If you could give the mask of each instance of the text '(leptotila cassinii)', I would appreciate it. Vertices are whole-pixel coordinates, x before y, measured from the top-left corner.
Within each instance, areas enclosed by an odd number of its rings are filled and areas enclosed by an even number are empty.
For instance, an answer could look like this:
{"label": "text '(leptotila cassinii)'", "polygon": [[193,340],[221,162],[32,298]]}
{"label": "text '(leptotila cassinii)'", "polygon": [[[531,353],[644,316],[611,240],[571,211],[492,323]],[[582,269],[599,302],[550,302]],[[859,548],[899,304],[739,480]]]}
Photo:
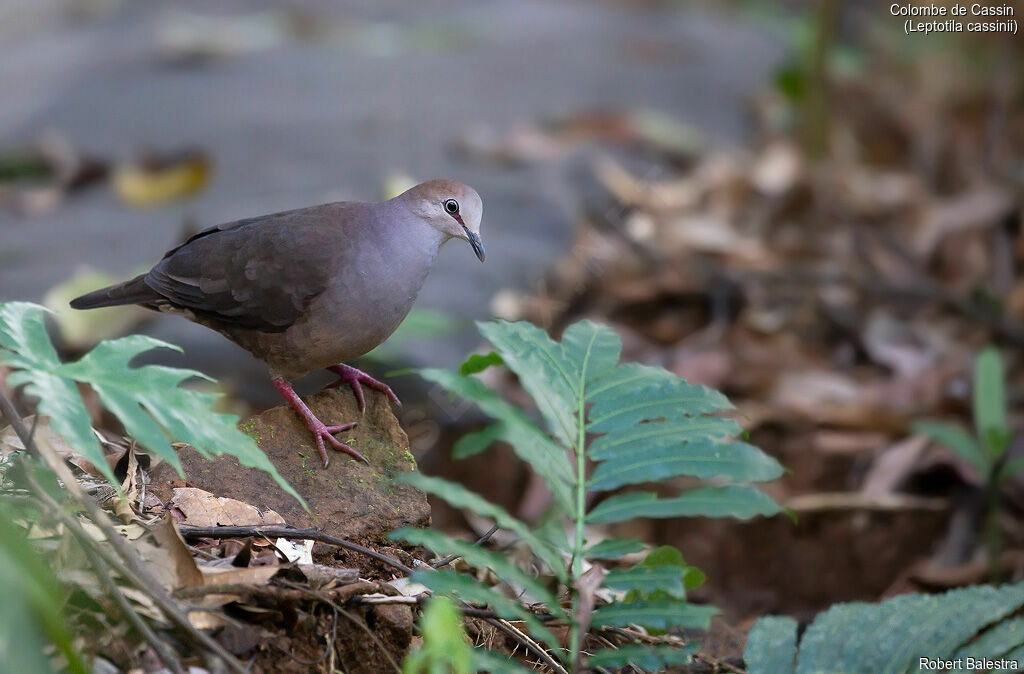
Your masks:
{"label": "text '(leptotila cassinii)'", "polygon": [[452,180],[431,180],[382,203],[338,202],[237,221],[208,228],[170,251],[149,272],[123,283],[94,291],[72,301],[71,306],[80,309],[132,304],[179,315],[216,330],[268,364],[275,387],[304,420],[313,435],[325,468],[329,462],[324,441],[360,460],[362,455],[331,435],[356,425],[327,426],[318,419],[294,391],[289,381],[318,369],[328,369],[341,377],[333,386],[350,384],[363,410],[363,384],[383,392],[397,405],[398,399],[388,386],[344,362],[362,356],[386,340],[409,313],[442,244],[455,237],[469,242],[481,262],[485,256],[479,233],[483,202],[472,188]]}

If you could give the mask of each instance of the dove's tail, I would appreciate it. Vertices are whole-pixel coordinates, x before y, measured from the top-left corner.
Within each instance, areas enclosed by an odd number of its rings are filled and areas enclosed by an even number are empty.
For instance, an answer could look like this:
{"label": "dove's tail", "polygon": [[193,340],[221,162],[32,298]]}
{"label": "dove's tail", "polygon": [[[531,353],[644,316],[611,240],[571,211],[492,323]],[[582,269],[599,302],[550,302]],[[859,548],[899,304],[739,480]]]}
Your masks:
{"label": "dove's tail", "polygon": [[75,309],[89,309],[112,306],[136,304],[145,305],[164,298],[145,283],[145,275],[141,275],[131,280],[94,291],[76,298],[70,302],[70,306]]}

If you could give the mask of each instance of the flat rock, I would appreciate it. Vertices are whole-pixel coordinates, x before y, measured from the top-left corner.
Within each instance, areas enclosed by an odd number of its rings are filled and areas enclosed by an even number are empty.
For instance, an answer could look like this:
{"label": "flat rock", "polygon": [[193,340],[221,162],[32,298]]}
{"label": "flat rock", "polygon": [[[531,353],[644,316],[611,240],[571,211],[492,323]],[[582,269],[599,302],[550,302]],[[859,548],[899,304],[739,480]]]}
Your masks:
{"label": "flat rock", "polygon": [[[366,457],[370,466],[328,447],[330,465],[324,469],[310,433],[291,407],[277,406],[242,422],[240,428],[254,438],[285,479],[305,498],[311,509],[308,513],[264,472],[239,465],[233,457],[219,457],[213,461],[206,460],[188,446],[178,452],[185,472],[185,484],[280,514],[289,525],[302,528],[317,527],[332,535],[359,542],[381,542],[392,529],[408,525],[424,527],[430,525],[430,507],[424,494],[409,485],[392,483],[394,476],[416,469],[416,462],[409,450],[409,441],[384,396],[366,388],[367,408],[361,416],[354,396],[349,389],[331,389],[304,399],[308,406],[326,425],[340,425],[357,419],[359,426],[336,435]],[[174,487],[182,486],[182,480],[169,465],[161,464],[152,473],[152,490],[167,503]]]}

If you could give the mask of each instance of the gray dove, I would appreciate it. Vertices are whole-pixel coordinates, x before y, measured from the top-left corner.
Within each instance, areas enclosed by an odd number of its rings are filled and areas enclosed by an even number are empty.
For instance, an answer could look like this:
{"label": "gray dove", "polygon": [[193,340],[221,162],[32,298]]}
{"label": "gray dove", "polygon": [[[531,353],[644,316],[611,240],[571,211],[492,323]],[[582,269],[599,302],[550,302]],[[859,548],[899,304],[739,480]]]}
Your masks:
{"label": "gray dove", "polygon": [[389,338],[410,311],[441,246],[453,237],[467,241],[482,262],[486,257],[479,233],[483,202],[475,190],[456,181],[440,179],[420,184],[383,203],[341,202],[331,203],[222,224],[200,232],[169,252],[147,273],[126,282],[91,292],[70,302],[73,308],[83,309],[132,304],[167,313],[178,314],[217,331],[268,364],[274,386],[310,429],[325,467],[329,464],[325,443],[365,462],[360,453],[332,435],[357,425],[326,426],[297,395],[289,381],[323,368],[340,376],[329,388],[345,384],[352,387],[362,412],[365,408],[362,384],[382,392],[395,404],[400,403],[389,386],[344,363],[367,353]]}

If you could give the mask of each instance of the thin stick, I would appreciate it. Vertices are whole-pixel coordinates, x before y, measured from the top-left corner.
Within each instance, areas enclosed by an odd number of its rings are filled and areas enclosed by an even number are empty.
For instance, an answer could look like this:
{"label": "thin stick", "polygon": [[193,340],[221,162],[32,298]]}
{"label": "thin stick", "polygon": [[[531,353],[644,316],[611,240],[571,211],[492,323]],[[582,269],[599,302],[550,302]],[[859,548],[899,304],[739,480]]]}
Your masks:
{"label": "thin stick", "polygon": [[26,450],[32,456],[39,458],[39,453],[33,440],[33,435],[25,426],[22,422],[21,417],[11,401],[0,391],[0,412],[7,420],[18,436]]}
{"label": "thin stick", "polygon": [[[446,565],[460,558],[462,556],[453,554],[431,564],[432,568],[436,569]],[[475,543],[475,545],[480,546],[487,542],[498,530],[499,527],[496,523],[491,529],[478,539]]]}
{"label": "thin stick", "polygon": [[262,526],[242,526],[202,527],[180,526],[179,531],[184,538],[240,538],[257,535],[295,539],[308,539],[333,545],[355,551],[375,559],[407,574],[412,574],[414,570],[393,557],[383,554],[371,549],[346,540],[329,535],[317,529],[299,529],[277,526]]}
{"label": "thin stick", "polygon": [[520,643],[531,653],[537,657],[558,674],[568,674],[568,671],[559,663],[539,644],[527,635],[506,620],[498,618],[483,618],[484,621],[508,635]]}

